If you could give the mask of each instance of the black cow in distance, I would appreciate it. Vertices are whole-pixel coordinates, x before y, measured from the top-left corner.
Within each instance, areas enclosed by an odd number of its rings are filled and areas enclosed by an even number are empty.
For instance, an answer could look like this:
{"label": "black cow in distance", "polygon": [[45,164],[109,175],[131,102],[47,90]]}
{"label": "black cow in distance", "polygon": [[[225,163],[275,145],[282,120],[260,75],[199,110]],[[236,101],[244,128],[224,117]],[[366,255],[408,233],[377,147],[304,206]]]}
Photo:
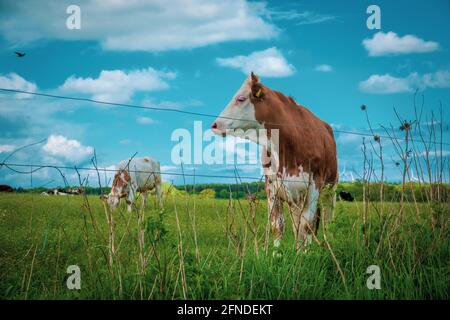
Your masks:
{"label": "black cow in distance", "polygon": [[352,202],[354,201],[354,197],[348,192],[342,191],[340,193],[339,191],[339,196],[341,200],[345,201]]}

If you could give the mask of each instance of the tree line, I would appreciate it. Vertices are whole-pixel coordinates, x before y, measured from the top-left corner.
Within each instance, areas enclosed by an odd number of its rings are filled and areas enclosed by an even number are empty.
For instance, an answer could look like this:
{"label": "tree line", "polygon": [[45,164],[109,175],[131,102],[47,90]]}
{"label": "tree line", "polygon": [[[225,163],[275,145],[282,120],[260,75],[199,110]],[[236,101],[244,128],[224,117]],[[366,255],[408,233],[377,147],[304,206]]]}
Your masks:
{"label": "tree line", "polygon": [[[178,185],[170,186],[166,183],[163,188],[166,194],[169,193],[197,195],[202,198],[215,198],[220,199],[239,198],[241,199],[250,194],[255,196],[260,199],[266,199],[265,186],[265,182],[246,182],[238,184],[224,184],[216,183],[189,185]],[[405,186],[405,199],[409,201],[428,202],[431,188],[435,195],[438,189],[441,200],[450,201],[450,184],[435,185],[414,183],[410,182]],[[338,196],[341,191],[348,192],[353,196],[356,201],[362,201],[364,194],[364,187],[369,201],[380,201],[380,183],[364,183],[361,181],[354,182],[338,182],[337,191]],[[396,202],[400,200],[402,189],[402,183],[384,183],[383,192],[384,201]],[[111,187],[88,187],[83,188],[85,194],[92,195],[106,194],[110,192]],[[30,188],[22,188],[20,187],[13,190],[18,193],[40,193],[45,192],[49,189],[42,187]]]}

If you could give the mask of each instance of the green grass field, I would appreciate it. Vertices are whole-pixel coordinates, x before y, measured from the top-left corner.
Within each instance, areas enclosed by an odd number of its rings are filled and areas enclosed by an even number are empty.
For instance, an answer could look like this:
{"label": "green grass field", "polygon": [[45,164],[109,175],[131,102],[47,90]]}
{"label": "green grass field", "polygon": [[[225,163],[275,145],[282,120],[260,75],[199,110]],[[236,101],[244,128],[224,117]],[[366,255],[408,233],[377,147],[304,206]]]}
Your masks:
{"label": "green grass field", "polygon": [[[274,256],[272,246],[265,250],[266,204],[263,200],[256,206],[257,236],[255,240],[248,200],[230,202],[226,200],[204,199],[194,196],[167,196],[163,212],[157,209],[152,201],[143,212],[140,204],[129,214],[124,206],[113,214],[114,226],[111,230],[102,202],[95,196],[75,196],[46,197],[36,194],[0,194],[0,299],[290,299],[449,299],[449,251],[448,204],[407,204],[402,219],[398,223],[399,203],[386,203],[381,214],[379,203],[370,203],[365,237],[361,202],[348,203],[338,202],[335,218],[327,224],[325,243],[321,226],[317,240],[305,251],[296,253],[289,217],[286,213],[286,233],[279,254]],[[366,270],[369,265],[379,265],[381,272],[381,290],[368,290]],[[78,265],[81,271],[81,290],[69,290],[66,285],[68,265]]]}

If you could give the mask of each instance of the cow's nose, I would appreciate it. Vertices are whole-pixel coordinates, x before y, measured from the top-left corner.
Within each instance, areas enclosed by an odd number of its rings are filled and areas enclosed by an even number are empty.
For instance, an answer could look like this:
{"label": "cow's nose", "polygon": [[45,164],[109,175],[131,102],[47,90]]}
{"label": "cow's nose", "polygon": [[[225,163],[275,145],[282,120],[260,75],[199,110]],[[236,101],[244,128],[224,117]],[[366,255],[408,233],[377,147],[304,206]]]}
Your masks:
{"label": "cow's nose", "polygon": [[211,129],[217,129],[217,122],[215,122],[211,125]]}

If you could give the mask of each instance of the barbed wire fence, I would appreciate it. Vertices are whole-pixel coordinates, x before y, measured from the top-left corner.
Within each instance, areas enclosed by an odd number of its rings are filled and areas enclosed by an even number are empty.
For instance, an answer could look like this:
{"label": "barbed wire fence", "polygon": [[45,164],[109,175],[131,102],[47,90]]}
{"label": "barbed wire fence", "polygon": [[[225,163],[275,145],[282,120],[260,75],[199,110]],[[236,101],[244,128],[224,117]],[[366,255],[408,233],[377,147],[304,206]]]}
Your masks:
{"label": "barbed wire fence", "polygon": [[[8,93],[25,94],[49,98],[66,100],[70,100],[100,104],[126,108],[145,110],[161,111],[166,112],[178,113],[187,115],[232,120],[255,123],[260,123],[256,120],[252,120],[232,117],[228,117],[212,114],[189,111],[168,107],[157,107],[138,105],[113,102],[106,101],[87,98],[67,96],[21,90],[4,88],[0,87],[0,91]],[[361,136],[362,137],[374,137],[373,129],[370,130],[373,132],[361,132],[337,129],[338,128],[333,128],[334,132],[338,133]],[[269,122],[265,122],[264,124],[276,127],[293,127],[317,129],[316,127],[305,126],[304,124]],[[391,140],[393,137],[388,135],[378,135],[379,137]],[[397,141],[403,141],[406,139],[398,136],[393,139]],[[450,142],[440,142],[444,145],[450,146]],[[409,141],[414,142],[414,139],[409,139]],[[415,142],[421,142],[420,140]]]}
{"label": "barbed wire fence", "polygon": [[[122,280],[123,268],[126,264],[121,254],[124,250],[121,245],[126,236],[137,244],[139,276],[138,284],[142,293],[141,277],[146,275],[148,258],[153,256],[157,259],[158,251],[152,246],[145,246],[144,237],[147,227],[143,208],[136,210],[138,217],[137,226],[138,236],[129,229],[132,214],[126,219],[120,210],[116,220],[122,219],[125,227],[121,234],[116,226],[114,215],[103,202],[105,217],[101,221],[92,206],[85,192],[84,194],[82,215],[84,223],[82,228],[90,272],[92,277],[96,250],[103,256],[110,276],[112,292],[122,298],[123,291]],[[229,248],[235,248],[236,254],[241,260],[241,280],[246,250],[247,237],[253,234],[256,253],[259,246],[268,253],[269,225],[268,220],[263,236],[259,238],[255,219],[257,202],[252,200],[249,213],[244,213],[238,198],[233,200],[230,187],[230,198],[225,213],[226,219],[224,228]],[[59,173],[66,187],[70,186],[66,176],[67,171],[75,172],[80,187],[88,186],[90,177],[96,178],[101,193],[105,189],[101,186],[108,185],[107,173],[116,173],[116,169],[99,167],[95,150],[90,162],[92,166],[75,166],[33,163],[17,163],[10,160],[14,154],[28,148],[44,143],[47,139],[43,139],[15,149],[0,162],[0,170],[4,167],[18,174],[30,175],[32,184],[33,174],[44,169],[54,169]],[[361,136],[364,144],[366,138],[370,138],[370,144],[375,151],[375,145],[381,145],[381,138],[395,145],[398,159],[391,159],[393,165],[403,172],[404,184],[412,156],[416,157],[422,150],[414,148],[411,156],[408,148],[400,149],[399,142],[412,143],[424,143],[428,148],[429,144],[436,146],[434,150],[437,161],[440,155],[441,163],[438,167],[441,171],[449,166],[448,155],[446,162],[442,163],[442,146],[450,143],[436,140],[425,140],[424,135],[420,135],[420,140],[411,139],[408,135],[410,124],[406,122],[401,124],[406,133],[406,138],[399,137],[394,131],[399,129],[393,126],[385,128],[386,135],[378,135],[370,125],[371,133],[355,132],[335,129],[334,132]],[[185,168],[181,165],[182,172],[163,172],[127,169],[131,172],[139,173],[181,176],[186,186],[185,176],[195,178],[199,177],[232,179],[237,186],[244,180],[262,181],[263,177],[241,176],[235,166],[233,176],[198,173],[194,169],[193,173],[185,172]],[[0,88],[0,91],[7,91],[11,93],[27,93],[52,98],[75,100],[141,109],[175,112],[188,115],[214,117],[218,116],[188,111],[120,104],[81,98],[60,96]],[[183,245],[187,238],[182,234],[176,205],[172,195],[178,233],[176,250],[178,254],[176,285],[179,277],[185,300],[187,289],[184,256],[188,251]],[[341,277],[344,287],[347,292],[346,278],[341,267],[345,265],[340,263],[341,257],[336,256],[326,236],[325,219],[321,219],[321,227],[323,238],[319,240],[312,231],[314,241],[323,246],[329,253]],[[383,248],[381,239],[389,243],[389,252],[392,260],[391,243],[397,243],[394,238],[402,220],[395,221],[390,227],[389,218],[398,212],[391,211],[387,217],[381,231],[380,239],[377,249]],[[361,211],[363,218],[363,248],[366,248],[366,237],[368,209],[372,204],[382,217],[383,207],[386,212],[388,207],[384,208],[382,199],[381,204],[376,206],[371,203],[368,192],[364,192],[363,207]],[[193,232],[196,260],[199,256],[196,237],[195,206],[193,206],[192,217],[186,201],[186,226],[193,228]],[[369,183],[374,162],[364,151],[364,159],[365,171],[361,179],[365,189],[369,189]],[[228,221],[228,215],[236,217],[241,214],[242,227],[238,229],[234,224],[234,218]],[[403,195],[406,189],[402,189],[401,210],[403,210]],[[271,124],[274,125],[299,126],[298,124]],[[81,171],[88,172],[87,176],[82,178]],[[105,221],[105,230],[100,226]],[[104,185],[100,173],[104,174]],[[425,181],[423,173],[419,179]],[[101,244],[93,246],[96,240]],[[437,146],[441,146],[439,155]],[[436,178],[442,180],[442,175]],[[308,229],[313,229],[307,223]],[[172,299],[176,293],[174,289]]]}
{"label": "barbed wire fence", "polygon": [[[97,174],[100,189],[102,188],[100,180],[100,172],[104,174],[105,181],[105,185],[110,184],[107,180],[106,174],[110,172],[113,173],[118,170],[114,169],[102,168],[98,166],[96,152],[91,160],[93,167],[44,164],[7,162],[11,157],[18,152],[27,148],[46,142],[47,138],[19,147],[14,150],[0,162],[0,169],[4,167],[17,174],[29,174],[32,182],[32,174],[41,170],[47,168],[56,170],[62,178],[64,185],[69,187],[69,183],[63,170],[68,170],[75,171],[79,177],[81,171],[93,172]],[[138,105],[113,102],[80,97],[68,96],[52,94],[0,87],[0,91],[9,94],[24,94],[52,99],[69,100],[121,107],[142,110],[150,110],[177,113],[185,115],[234,120],[249,122],[258,122],[255,120],[251,120],[190,111],[167,107],[167,108]],[[359,136],[363,138],[370,138],[377,142],[381,139],[390,142],[395,146],[399,143],[407,141],[411,143],[423,143],[423,140],[417,140],[412,138],[406,139],[393,134],[394,128],[391,124],[390,128],[381,126],[380,129],[386,131],[385,135],[379,134],[368,121],[370,132],[361,132],[337,129],[333,128],[334,133],[353,135]],[[183,167],[181,172],[174,172],[134,170],[129,170],[129,172],[150,174],[157,174],[169,176],[182,177],[185,183],[185,177],[226,179],[235,180],[238,178],[242,182],[243,180],[252,181],[261,181],[264,175],[254,176],[238,175],[236,165],[234,171],[235,175],[226,175],[199,173],[197,172],[191,173],[185,172]],[[265,124],[277,127],[305,127],[304,125],[289,123],[282,123],[266,122]],[[450,146],[450,142],[438,141],[435,140],[428,141],[430,145]],[[89,174],[84,179],[79,181],[81,185],[87,185],[89,178]],[[392,158],[392,162],[397,168],[400,163]],[[354,170],[351,171],[360,179],[360,175]],[[364,104],[360,109],[366,112],[366,107]],[[403,130],[404,123],[399,129]],[[24,168],[29,168],[29,170],[24,170]]]}

